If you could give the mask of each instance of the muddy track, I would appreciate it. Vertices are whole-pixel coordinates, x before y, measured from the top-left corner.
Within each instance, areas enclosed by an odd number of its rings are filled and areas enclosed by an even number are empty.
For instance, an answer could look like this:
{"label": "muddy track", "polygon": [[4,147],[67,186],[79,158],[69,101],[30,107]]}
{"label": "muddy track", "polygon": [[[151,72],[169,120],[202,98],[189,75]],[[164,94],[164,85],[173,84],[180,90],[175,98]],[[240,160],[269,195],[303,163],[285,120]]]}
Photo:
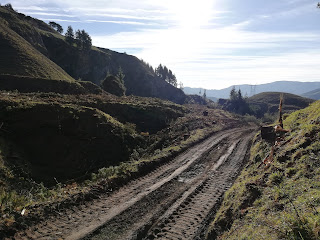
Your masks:
{"label": "muddy track", "polygon": [[183,153],[173,160],[143,177],[130,182],[125,186],[116,191],[103,194],[97,199],[89,201],[85,204],[60,213],[59,215],[15,235],[14,239],[41,239],[45,240],[58,239],[72,240],[78,239],[195,239],[202,235],[202,230],[212,215],[218,203],[226,189],[231,186],[234,179],[243,164],[252,135],[253,129],[232,129],[218,133]]}

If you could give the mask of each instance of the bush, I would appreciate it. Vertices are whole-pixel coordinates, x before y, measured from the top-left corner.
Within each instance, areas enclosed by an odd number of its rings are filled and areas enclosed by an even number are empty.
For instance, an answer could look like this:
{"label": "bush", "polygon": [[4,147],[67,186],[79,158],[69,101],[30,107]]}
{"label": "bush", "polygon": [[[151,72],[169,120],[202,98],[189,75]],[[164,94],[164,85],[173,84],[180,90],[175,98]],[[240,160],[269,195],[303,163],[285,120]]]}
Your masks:
{"label": "bush", "polygon": [[276,172],[272,173],[269,177],[269,182],[274,185],[277,185],[281,183],[283,178],[283,177],[282,173],[278,172]]}
{"label": "bush", "polygon": [[111,75],[109,77],[108,75],[102,83],[102,88],[106,91],[112,94],[119,96],[124,96],[125,94],[126,89],[123,83],[118,77]]}

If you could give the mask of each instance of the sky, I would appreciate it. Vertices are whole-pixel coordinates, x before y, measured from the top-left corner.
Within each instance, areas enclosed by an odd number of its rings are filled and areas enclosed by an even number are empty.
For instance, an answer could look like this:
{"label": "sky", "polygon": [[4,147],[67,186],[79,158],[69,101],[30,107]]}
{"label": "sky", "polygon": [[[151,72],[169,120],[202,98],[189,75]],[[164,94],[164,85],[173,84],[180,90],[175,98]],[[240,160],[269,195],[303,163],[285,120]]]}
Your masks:
{"label": "sky", "polygon": [[15,10],[47,22],[54,21],[62,25],[65,31],[70,24],[75,29],[83,29],[90,34],[94,45],[137,56],[155,67],[161,64],[165,65],[175,73],[177,80],[185,86],[209,89],[220,89],[234,85],[245,84],[253,85],[277,81],[320,81],[320,9],[316,7],[318,1],[308,0],[157,0],[93,0],[89,1],[71,0],[12,0],[8,1],[0,0],[1,5],[10,2]]}

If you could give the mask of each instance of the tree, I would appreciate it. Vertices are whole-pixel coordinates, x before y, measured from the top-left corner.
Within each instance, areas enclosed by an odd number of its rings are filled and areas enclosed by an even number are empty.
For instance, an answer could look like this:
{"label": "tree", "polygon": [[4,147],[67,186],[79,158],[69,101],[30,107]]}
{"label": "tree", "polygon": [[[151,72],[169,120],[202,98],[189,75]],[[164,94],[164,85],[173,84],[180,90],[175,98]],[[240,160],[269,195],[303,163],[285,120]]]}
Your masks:
{"label": "tree", "polygon": [[163,68],[161,64],[155,69],[155,72],[158,77],[162,79]]}
{"label": "tree", "polygon": [[91,49],[92,44],[92,40],[88,33],[83,30],[77,30],[75,34],[76,39],[76,43],[79,49],[87,50]]}
{"label": "tree", "polygon": [[246,99],[243,98],[241,90],[236,91],[234,85],[230,92],[230,99],[228,102],[227,110],[243,115],[247,113],[250,113],[250,109]]}
{"label": "tree", "polygon": [[80,30],[77,30],[75,33],[75,37],[76,43],[78,48],[82,48],[82,39],[81,41],[82,37],[82,34]]}
{"label": "tree", "polygon": [[125,75],[122,70],[121,65],[118,70],[118,74],[116,76],[123,85],[124,83],[124,81]]}
{"label": "tree", "polygon": [[237,97],[238,99],[237,94],[237,93],[235,89],[235,86],[233,86],[230,92],[230,100],[233,101],[237,101]]}
{"label": "tree", "polygon": [[50,21],[49,24],[51,27],[61,34],[62,32],[63,34],[63,29],[61,25],[56,23],[57,22]]}
{"label": "tree", "polygon": [[14,10],[11,4],[9,3],[7,4],[6,4],[3,6],[10,10],[14,11]]}
{"label": "tree", "polygon": [[92,40],[89,34],[83,30],[81,31],[82,35],[82,40],[83,44],[82,42],[83,49],[87,50],[91,49],[92,45]]}
{"label": "tree", "polygon": [[241,101],[243,100],[241,89],[239,89],[238,92],[238,100]]}
{"label": "tree", "polygon": [[58,24],[57,27],[57,32],[61,34],[63,33],[63,29],[61,25]]}
{"label": "tree", "polygon": [[176,87],[178,86],[176,77],[172,72],[172,71],[165,66],[163,66],[160,64],[155,70],[156,75],[161,79],[167,82]]}
{"label": "tree", "polygon": [[120,96],[124,96],[125,94],[126,89],[123,83],[118,77],[113,75],[110,75],[105,78],[105,80],[101,83],[103,89],[108,92],[115,95]]}
{"label": "tree", "polygon": [[74,37],[75,37],[74,34],[72,26],[68,26],[67,30],[65,34],[65,38],[66,42],[70,44],[71,45],[73,44],[75,40]]}

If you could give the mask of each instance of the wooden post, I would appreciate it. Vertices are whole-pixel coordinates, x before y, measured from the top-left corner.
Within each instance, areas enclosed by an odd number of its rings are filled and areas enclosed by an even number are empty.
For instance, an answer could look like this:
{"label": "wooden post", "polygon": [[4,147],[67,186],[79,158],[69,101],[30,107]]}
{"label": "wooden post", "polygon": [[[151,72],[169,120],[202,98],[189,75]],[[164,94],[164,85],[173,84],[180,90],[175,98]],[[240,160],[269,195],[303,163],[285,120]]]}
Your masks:
{"label": "wooden post", "polygon": [[279,111],[279,124],[281,127],[282,129],[283,127],[283,123],[282,112],[283,98],[283,93],[281,93],[280,96]]}

